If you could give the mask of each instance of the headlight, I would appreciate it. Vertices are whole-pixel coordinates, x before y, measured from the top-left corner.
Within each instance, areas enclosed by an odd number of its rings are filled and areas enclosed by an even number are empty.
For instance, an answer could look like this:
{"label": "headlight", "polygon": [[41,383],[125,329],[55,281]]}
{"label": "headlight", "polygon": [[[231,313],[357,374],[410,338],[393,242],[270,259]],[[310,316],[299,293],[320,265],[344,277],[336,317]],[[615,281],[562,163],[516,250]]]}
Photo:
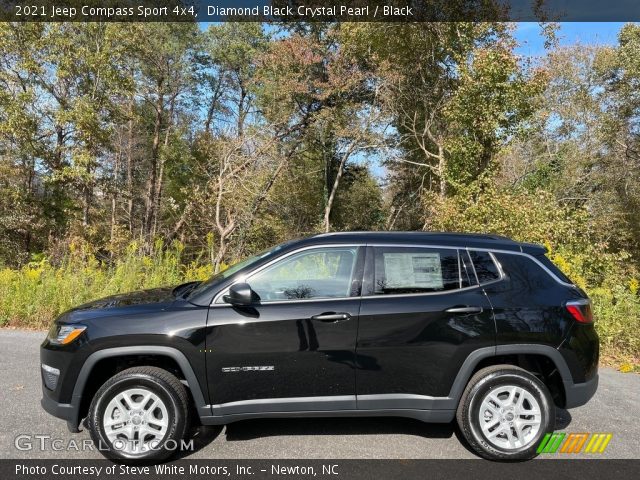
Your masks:
{"label": "headlight", "polygon": [[87,327],[80,325],[60,325],[54,324],[50,330],[48,336],[49,341],[54,344],[65,345],[70,343],[74,341]]}

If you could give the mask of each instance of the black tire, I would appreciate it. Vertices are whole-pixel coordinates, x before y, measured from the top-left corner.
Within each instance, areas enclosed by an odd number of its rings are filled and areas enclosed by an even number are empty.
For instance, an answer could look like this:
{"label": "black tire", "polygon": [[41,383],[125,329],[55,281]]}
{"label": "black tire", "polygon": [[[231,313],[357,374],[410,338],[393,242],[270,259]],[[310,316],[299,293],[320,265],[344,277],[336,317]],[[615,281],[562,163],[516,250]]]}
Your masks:
{"label": "black tire", "polygon": [[[94,396],[89,409],[86,424],[96,447],[108,458],[133,463],[148,463],[163,460],[175,453],[187,431],[189,420],[189,405],[188,394],[183,384],[173,375],[167,371],[156,367],[145,366],[130,368],[115,375],[105,382]],[[168,428],[164,436],[153,448],[141,453],[129,453],[115,447],[106,435],[103,421],[105,410],[112,399],[121,392],[132,388],[142,388],[152,392],[164,403],[168,416]]]}
{"label": "black tire", "polygon": [[[536,450],[545,434],[553,431],[555,423],[555,407],[548,388],[535,376],[523,369],[510,365],[498,365],[485,368],[479,371],[470,379],[460,400],[456,415],[457,422],[464,437],[470,446],[478,455],[489,460],[508,461],[518,461],[531,459],[537,456]],[[539,405],[541,414],[541,421],[539,430],[532,438],[528,438],[524,446],[517,448],[502,448],[490,442],[483,432],[479,417],[481,403],[488,393],[507,385],[520,387],[533,396]]]}

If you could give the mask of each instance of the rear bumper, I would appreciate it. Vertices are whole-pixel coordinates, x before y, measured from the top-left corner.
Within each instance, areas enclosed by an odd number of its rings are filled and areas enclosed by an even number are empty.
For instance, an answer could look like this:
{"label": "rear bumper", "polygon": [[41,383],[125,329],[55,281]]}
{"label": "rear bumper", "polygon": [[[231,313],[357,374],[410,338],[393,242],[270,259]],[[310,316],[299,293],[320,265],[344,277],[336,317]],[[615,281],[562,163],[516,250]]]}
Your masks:
{"label": "rear bumper", "polygon": [[574,322],[569,334],[558,349],[565,361],[570,374],[562,374],[565,393],[565,408],[574,408],[586,404],[593,396],[597,390],[599,379],[598,375],[599,353],[599,340],[594,324],[579,324]]}
{"label": "rear bumper", "polygon": [[599,375],[596,373],[591,379],[583,383],[574,383],[570,381],[564,381],[564,384],[566,400],[565,408],[569,409],[581,406],[585,404],[593,397],[597,390],[599,379]]}

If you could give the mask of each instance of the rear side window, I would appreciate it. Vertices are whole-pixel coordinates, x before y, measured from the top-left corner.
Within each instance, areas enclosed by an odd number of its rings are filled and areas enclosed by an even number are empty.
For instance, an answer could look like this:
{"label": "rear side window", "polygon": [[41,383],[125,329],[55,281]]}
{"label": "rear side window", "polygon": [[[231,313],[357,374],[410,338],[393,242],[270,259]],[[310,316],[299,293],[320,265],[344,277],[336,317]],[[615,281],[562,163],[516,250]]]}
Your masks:
{"label": "rear side window", "polygon": [[480,251],[471,251],[469,252],[479,283],[482,284],[500,279],[500,272],[492,257],[488,252]]}
{"label": "rear side window", "polygon": [[[410,247],[376,247],[374,257],[375,261],[374,272],[374,295],[413,293],[439,292],[462,288],[461,265],[457,249],[445,249]],[[469,279],[465,279],[465,286],[468,286]]]}
{"label": "rear side window", "polygon": [[541,255],[537,255],[535,258],[540,261],[543,265],[562,281],[570,284],[574,284],[553,262],[547,257],[543,254]]}

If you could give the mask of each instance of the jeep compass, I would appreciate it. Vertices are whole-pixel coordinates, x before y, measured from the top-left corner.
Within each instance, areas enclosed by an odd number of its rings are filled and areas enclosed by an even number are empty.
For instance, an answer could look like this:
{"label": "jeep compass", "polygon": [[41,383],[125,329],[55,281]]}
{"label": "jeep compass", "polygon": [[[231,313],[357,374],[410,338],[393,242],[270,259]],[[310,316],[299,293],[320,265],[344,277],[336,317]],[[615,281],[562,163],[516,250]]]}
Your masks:
{"label": "jeep compass", "polygon": [[186,434],[190,421],[209,426],[262,417],[335,416],[401,416],[428,422],[456,422],[470,447],[482,457],[499,461],[534,458],[539,441],[554,428],[555,408],[571,408],[585,404],[597,390],[599,345],[588,297],[549,260],[544,247],[497,236],[447,233],[359,232],[324,234],[282,244],[235,265],[205,281],[103,298],[69,310],[56,319],[40,349],[44,410],[66,420],[72,433],[83,423],[102,452],[110,458],[129,461],[162,461]]}

